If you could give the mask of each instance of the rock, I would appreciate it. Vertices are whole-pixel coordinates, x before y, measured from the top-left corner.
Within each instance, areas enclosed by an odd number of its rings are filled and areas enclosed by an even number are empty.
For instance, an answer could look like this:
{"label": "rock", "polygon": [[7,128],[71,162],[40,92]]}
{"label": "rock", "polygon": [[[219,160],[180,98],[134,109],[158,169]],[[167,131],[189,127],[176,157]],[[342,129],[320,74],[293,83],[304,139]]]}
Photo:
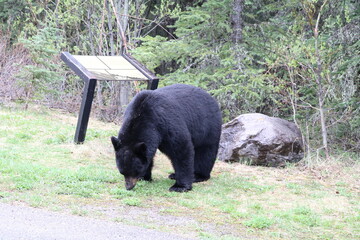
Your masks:
{"label": "rock", "polygon": [[287,162],[292,163],[300,161],[304,156],[304,152],[301,132],[294,123],[279,118],[271,117],[258,113],[242,114],[226,124],[223,124],[218,155],[218,160],[229,162],[236,162],[250,160],[250,165],[256,165],[276,167],[285,166]]}

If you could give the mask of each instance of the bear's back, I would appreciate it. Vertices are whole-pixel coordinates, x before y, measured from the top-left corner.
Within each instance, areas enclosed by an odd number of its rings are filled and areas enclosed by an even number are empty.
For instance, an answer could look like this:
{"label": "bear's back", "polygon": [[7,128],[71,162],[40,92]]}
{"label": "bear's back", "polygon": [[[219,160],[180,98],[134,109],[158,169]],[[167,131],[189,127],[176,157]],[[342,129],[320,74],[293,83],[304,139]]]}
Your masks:
{"label": "bear's back", "polygon": [[[209,140],[214,139],[211,135],[219,135],[221,130],[221,113],[217,102],[208,93],[201,89],[196,87],[183,84],[175,84],[151,91],[145,90],[137,94],[125,111],[124,120],[121,132],[125,134],[127,132],[141,130],[135,129],[145,125],[149,122],[156,125],[157,128],[162,129],[163,133],[173,130],[173,132],[185,131],[189,132],[195,145],[198,142],[203,142],[208,138]],[[133,126],[139,126],[134,128]]]}
{"label": "bear's back", "polygon": [[185,124],[187,129],[191,135],[194,146],[198,142],[204,143],[207,139],[210,141],[217,138],[212,137],[212,135],[220,135],[222,122],[221,117],[221,113],[218,104],[212,96],[202,89],[192,86],[181,84],[177,84],[169,86],[154,91],[154,95],[157,95],[155,101],[149,101],[149,103],[153,104],[153,108],[157,116],[161,116],[166,125],[175,128],[176,131],[179,131],[178,125]]}

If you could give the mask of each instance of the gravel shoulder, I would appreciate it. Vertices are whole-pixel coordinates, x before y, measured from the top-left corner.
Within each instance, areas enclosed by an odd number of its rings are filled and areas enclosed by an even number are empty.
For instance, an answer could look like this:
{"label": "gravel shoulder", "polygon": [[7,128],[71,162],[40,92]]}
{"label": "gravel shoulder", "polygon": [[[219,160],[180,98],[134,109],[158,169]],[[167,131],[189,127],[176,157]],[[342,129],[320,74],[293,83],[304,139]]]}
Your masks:
{"label": "gravel shoulder", "polygon": [[138,227],[125,225],[125,224],[84,217],[69,215],[24,206],[12,205],[4,203],[0,203],[0,240],[36,240],[78,240],[87,239],[98,240],[139,239],[149,239],[166,240],[170,239],[179,240],[183,240],[188,239],[177,235],[157,231]]}

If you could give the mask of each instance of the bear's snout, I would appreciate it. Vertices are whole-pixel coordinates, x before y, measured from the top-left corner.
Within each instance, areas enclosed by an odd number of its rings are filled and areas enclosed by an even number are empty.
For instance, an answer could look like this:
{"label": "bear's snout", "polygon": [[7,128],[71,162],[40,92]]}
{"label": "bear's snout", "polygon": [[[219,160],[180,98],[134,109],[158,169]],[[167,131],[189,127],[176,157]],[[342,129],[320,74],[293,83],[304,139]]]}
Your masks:
{"label": "bear's snout", "polygon": [[125,177],[125,186],[127,190],[130,190],[134,188],[138,180],[137,178],[131,177]]}

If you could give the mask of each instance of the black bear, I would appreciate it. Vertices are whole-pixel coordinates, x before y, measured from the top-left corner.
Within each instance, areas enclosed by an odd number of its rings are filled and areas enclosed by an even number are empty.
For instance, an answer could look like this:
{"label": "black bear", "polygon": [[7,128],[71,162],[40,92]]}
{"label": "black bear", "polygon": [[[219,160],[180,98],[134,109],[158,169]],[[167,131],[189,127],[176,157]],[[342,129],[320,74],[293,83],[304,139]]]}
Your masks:
{"label": "black bear", "polygon": [[168,177],[177,181],[169,190],[178,192],[191,191],[193,182],[199,182],[208,180],[216,159],[221,131],[222,122],[220,109],[216,101],[206,92],[199,88],[183,84],[176,84],[152,91],[147,89],[138,93],[130,103],[125,111],[123,124],[117,137],[110,137],[115,150],[116,162],[119,171],[125,178],[125,185],[127,190],[131,190],[139,179],[151,181],[151,172],[153,165],[153,158],[157,149],[169,157],[175,172]]}

